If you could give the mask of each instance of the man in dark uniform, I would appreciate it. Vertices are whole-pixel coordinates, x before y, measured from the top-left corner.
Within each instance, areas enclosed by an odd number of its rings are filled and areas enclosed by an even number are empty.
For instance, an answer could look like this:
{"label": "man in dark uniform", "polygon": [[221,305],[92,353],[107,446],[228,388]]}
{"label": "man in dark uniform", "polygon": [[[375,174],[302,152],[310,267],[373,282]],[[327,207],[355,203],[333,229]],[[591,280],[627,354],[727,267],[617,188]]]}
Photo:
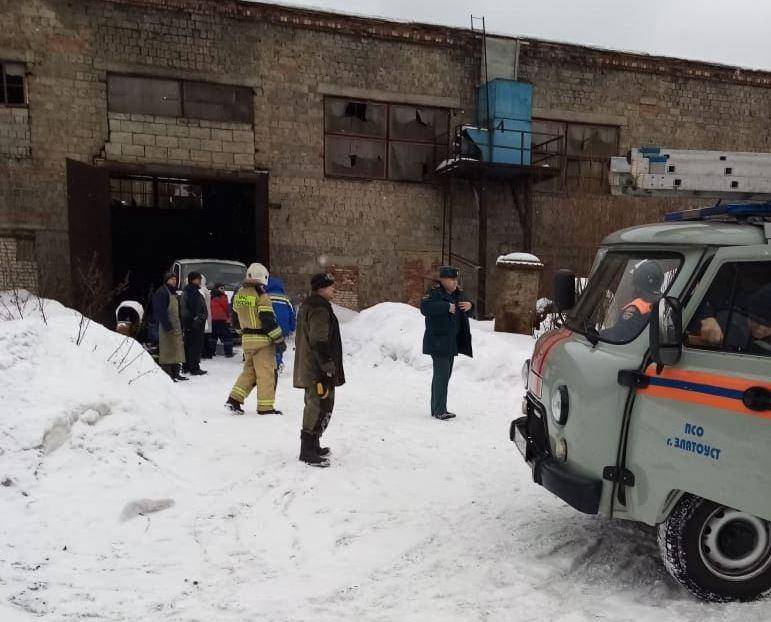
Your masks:
{"label": "man in dark uniform", "polygon": [[658,262],[654,260],[644,260],[633,269],[632,276],[634,298],[622,307],[620,317],[616,324],[601,333],[602,338],[619,343],[625,343],[637,337],[648,322],[654,305],[661,297],[661,291],[664,279],[664,274]]}
{"label": "man in dark uniform", "polygon": [[472,351],[471,336],[468,315],[473,305],[458,287],[459,270],[451,265],[439,268],[439,279],[431,285],[421,304],[421,312],[425,317],[425,331],[423,343],[423,353],[431,356],[433,361],[433,377],[431,391],[431,417],[443,420],[454,418],[455,414],[448,412],[447,407],[448,384],[452,373],[454,359],[459,353],[471,357]]}
{"label": "man in dark uniform", "polygon": [[345,384],[341,335],[338,321],[331,304],[334,294],[334,278],[328,274],[316,274],[311,279],[312,294],[301,305],[297,320],[293,385],[305,391],[305,404],[301,434],[301,448],[299,459],[311,466],[328,467],[330,448],[320,446],[320,439],[326,430],[332,415],[335,399],[335,388]]}

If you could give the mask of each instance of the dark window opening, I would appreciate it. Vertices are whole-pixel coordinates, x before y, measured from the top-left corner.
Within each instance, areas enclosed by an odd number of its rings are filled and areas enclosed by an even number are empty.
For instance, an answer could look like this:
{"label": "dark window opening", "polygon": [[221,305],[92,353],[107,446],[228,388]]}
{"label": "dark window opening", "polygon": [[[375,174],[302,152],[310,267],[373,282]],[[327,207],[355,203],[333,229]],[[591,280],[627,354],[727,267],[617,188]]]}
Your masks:
{"label": "dark window opening", "polygon": [[229,121],[247,123],[252,123],[252,89],[226,85],[184,81],[183,86],[183,95],[184,117],[217,121]]}
{"label": "dark window opening", "polygon": [[25,69],[23,64],[10,62],[0,62],[0,80],[2,83],[0,91],[0,103],[8,105],[26,105],[25,82]]}
{"label": "dark window opening", "polygon": [[[562,171],[560,176],[540,182],[534,186],[534,190],[546,192],[578,191],[591,194],[609,194],[608,178],[609,157],[618,155],[620,128],[616,126],[578,123],[540,119],[533,119],[533,140],[537,143],[540,135],[560,135],[565,136]],[[556,153],[563,148],[561,141],[556,141],[546,147],[547,151]]]}
{"label": "dark window opening", "polygon": [[252,123],[252,90],[247,87],[186,81],[151,77],[110,74],[108,78],[108,109],[113,112],[143,114],[159,116],[181,117],[216,121]]}
{"label": "dark window opening", "polygon": [[444,109],[396,104],[386,104],[329,97],[325,101],[325,174],[332,176],[426,182],[431,180],[437,164],[446,154],[448,139],[448,111]]}

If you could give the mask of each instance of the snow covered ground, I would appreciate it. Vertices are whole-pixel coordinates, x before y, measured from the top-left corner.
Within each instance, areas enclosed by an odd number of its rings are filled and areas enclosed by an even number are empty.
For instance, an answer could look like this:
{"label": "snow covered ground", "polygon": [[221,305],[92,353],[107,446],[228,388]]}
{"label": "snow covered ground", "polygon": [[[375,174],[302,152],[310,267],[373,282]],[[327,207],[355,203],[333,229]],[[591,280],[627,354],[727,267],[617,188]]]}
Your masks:
{"label": "snow covered ground", "polygon": [[562,622],[597,620],[765,621],[771,617],[771,602],[727,606],[700,604],[672,583],[659,561],[652,532],[643,528],[581,515],[536,486],[507,437],[509,421],[518,411],[522,389],[519,370],[533,343],[529,337],[494,334],[489,323],[473,323],[475,359],[458,359],[449,400],[459,418],[443,423],[427,416],[430,359],[419,354],[423,320],[415,309],[387,303],[358,314],[347,314],[343,325],[348,381],[339,391],[337,407],[324,442],[334,449],[330,469],[310,469],[297,460],[303,394],[291,388],[291,361],[280,380],[278,403],[284,417],[258,417],[253,395],[245,417],[230,416],[222,406],[241,361],[219,357],[205,365],[210,374],[174,385],[147,358],[121,336],[91,324],[80,347],[74,344],[78,316],[51,303],[47,326],[34,317],[0,324],[0,620],[232,621],[341,620],[524,620]]}

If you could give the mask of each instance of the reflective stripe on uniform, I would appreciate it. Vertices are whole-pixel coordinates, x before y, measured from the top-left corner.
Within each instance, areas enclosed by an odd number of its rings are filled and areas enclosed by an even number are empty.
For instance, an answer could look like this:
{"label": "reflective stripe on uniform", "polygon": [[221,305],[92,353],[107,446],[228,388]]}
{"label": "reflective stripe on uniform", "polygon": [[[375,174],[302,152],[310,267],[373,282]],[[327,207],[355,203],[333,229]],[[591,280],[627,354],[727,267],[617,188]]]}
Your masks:
{"label": "reflective stripe on uniform", "polygon": [[250,344],[255,345],[268,344],[271,342],[271,338],[267,335],[263,334],[242,334],[242,344],[245,346]]}
{"label": "reflective stripe on uniform", "polygon": [[231,391],[231,397],[235,398],[238,401],[243,402],[248,395],[249,391],[242,388],[237,385],[234,385]]}
{"label": "reflective stripe on uniform", "polygon": [[281,338],[283,334],[281,329],[282,328],[278,327],[273,330],[269,332],[267,336],[269,337],[272,342]]}

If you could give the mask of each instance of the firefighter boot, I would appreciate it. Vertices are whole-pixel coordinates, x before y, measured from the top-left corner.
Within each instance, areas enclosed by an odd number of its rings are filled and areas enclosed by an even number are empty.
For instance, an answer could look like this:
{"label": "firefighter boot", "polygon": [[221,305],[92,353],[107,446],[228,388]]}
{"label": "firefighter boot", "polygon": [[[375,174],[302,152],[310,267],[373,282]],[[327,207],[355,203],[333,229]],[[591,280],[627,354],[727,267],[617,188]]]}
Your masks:
{"label": "firefighter boot", "polygon": [[317,454],[322,457],[329,455],[330,451],[330,447],[320,447],[320,436],[313,436],[314,443],[314,447]]}
{"label": "firefighter boot", "polygon": [[299,460],[304,462],[310,466],[319,467],[329,467],[329,462],[327,459],[320,456],[316,452],[315,447],[317,442],[314,438],[314,436],[302,430],[301,435],[301,448]]}
{"label": "firefighter boot", "polygon": [[232,411],[236,415],[243,415],[244,411],[240,402],[231,397],[229,397],[225,405],[228,409]]}

